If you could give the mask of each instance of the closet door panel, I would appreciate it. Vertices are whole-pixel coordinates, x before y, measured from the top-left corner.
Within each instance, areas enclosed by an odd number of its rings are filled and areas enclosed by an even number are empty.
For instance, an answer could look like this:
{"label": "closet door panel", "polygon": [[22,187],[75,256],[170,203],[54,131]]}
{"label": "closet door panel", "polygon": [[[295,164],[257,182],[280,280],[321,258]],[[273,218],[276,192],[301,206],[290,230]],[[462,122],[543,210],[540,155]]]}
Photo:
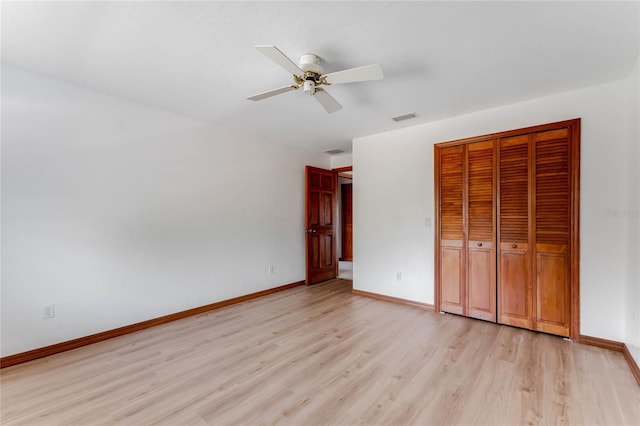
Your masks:
{"label": "closet door panel", "polygon": [[489,321],[496,321],[496,277],[495,234],[495,140],[472,143],[467,146],[467,174],[468,202],[467,215],[468,231],[467,262],[468,304],[468,316]]}
{"label": "closet door panel", "polygon": [[498,322],[525,328],[532,328],[533,310],[532,276],[530,250],[530,188],[529,157],[530,135],[523,135],[500,140],[499,145],[499,235],[500,247],[498,267],[499,271],[498,298]]}
{"label": "closet door panel", "polygon": [[464,256],[462,246],[456,247],[451,244],[442,248],[441,253],[442,272],[441,277],[441,310],[447,312],[462,315],[464,314],[464,302],[463,297],[464,293],[463,284],[463,268],[462,268]]}
{"label": "closet door panel", "polygon": [[494,141],[489,141],[485,142],[473,143],[468,145],[468,240],[494,242],[495,228],[494,191],[495,184],[494,161]]}
{"label": "closet door panel", "polygon": [[535,149],[535,218],[536,262],[536,329],[542,331],[565,336],[569,336],[570,318],[570,282],[569,259],[571,195],[570,172],[571,168],[569,130],[565,128],[549,131],[536,133],[534,137]]}
{"label": "closet door panel", "polygon": [[552,131],[539,133],[534,136],[536,161],[535,162],[535,176],[536,242],[540,244],[569,245],[570,213],[570,166],[569,161],[570,149],[568,135],[568,129],[561,129]]}
{"label": "closet door panel", "polygon": [[466,257],[463,249],[465,236],[464,229],[464,169],[465,153],[464,146],[447,147],[440,150],[439,166],[440,172],[439,180],[440,216],[440,246],[441,250],[440,263],[440,278],[441,310],[447,312],[463,315],[466,314],[465,271]]}
{"label": "closet door panel", "polygon": [[537,295],[536,330],[564,336],[569,336],[570,302],[569,273],[566,253],[554,253],[546,252],[537,254],[536,258],[537,264],[537,281],[536,285]]}
{"label": "closet door panel", "polygon": [[489,243],[483,243],[483,247],[478,247],[476,242],[469,242],[468,253],[468,303],[469,307],[468,312],[468,316],[479,319],[496,322],[496,278],[495,257],[493,245]]}
{"label": "closet door panel", "polygon": [[532,328],[532,319],[530,303],[530,298],[531,289],[529,284],[530,268],[530,259],[527,244],[510,244],[506,243],[501,249],[500,273],[500,299],[499,301],[500,323],[525,328]]}

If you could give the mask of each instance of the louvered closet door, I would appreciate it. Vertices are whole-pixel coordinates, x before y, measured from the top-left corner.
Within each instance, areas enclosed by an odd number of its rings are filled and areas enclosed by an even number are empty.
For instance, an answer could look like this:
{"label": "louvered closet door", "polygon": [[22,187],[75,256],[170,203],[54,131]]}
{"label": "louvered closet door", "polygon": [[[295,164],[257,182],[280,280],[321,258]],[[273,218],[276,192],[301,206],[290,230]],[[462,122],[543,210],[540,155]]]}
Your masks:
{"label": "louvered closet door", "polygon": [[448,142],[436,147],[437,218],[438,232],[436,303],[444,311],[508,325],[574,338],[579,336],[579,265],[578,252],[580,119],[575,119],[473,138]]}
{"label": "louvered closet door", "polygon": [[533,303],[530,248],[529,239],[530,220],[529,165],[530,135],[500,139],[499,146],[499,267],[498,300],[498,323],[533,329]]}
{"label": "louvered closet door", "polygon": [[535,262],[536,266],[536,330],[565,336],[569,336],[570,318],[570,260],[569,256],[570,234],[571,183],[570,178],[570,146],[569,129],[560,129],[533,134],[535,146],[535,230],[536,252]]}
{"label": "louvered closet door", "polygon": [[496,273],[495,242],[495,206],[494,196],[495,174],[494,160],[495,154],[495,140],[467,144],[467,170],[468,206],[467,210],[468,238],[467,267],[468,316],[489,321],[496,322]]}
{"label": "louvered closet door", "polygon": [[464,239],[463,204],[464,160],[464,146],[459,146],[440,149],[439,165],[440,231],[440,286],[441,310],[447,312],[461,315],[465,314],[466,297],[464,285],[465,279],[465,273],[464,266],[466,262],[463,246]]}

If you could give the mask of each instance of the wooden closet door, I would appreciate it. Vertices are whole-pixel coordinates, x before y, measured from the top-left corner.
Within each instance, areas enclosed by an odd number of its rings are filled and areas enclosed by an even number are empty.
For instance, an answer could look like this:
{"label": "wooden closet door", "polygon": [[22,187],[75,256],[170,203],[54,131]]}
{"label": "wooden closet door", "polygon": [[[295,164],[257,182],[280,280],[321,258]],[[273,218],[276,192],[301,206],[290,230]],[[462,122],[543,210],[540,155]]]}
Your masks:
{"label": "wooden closet door", "polygon": [[533,329],[533,304],[530,244],[530,163],[530,134],[501,139],[499,143],[499,236],[499,266],[498,301],[498,323]]}
{"label": "wooden closet door", "polygon": [[467,268],[468,316],[489,321],[496,322],[496,268],[495,245],[495,199],[494,195],[495,177],[495,140],[473,143],[467,145],[467,204],[467,227],[468,237]]}
{"label": "wooden closet door", "polygon": [[440,222],[440,253],[439,278],[440,284],[440,310],[461,315],[466,315],[465,269],[466,259],[463,243],[465,239],[464,230],[464,173],[465,151],[464,146],[454,146],[440,149],[439,162],[439,178]]}
{"label": "wooden closet door", "polygon": [[571,221],[571,190],[570,169],[571,149],[569,128],[560,129],[537,133],[533,136],[535,147],[535,229],[536,312],[535,329],[541,331],[564,336],[569,336],[571,314],[570,285],[570,258],[569,254]]}
{"label": "wooden closet door", "polygon": [[435,146],[437,248],[436,253],[436,306],[443,311],[576,339],[579,335],[579,246],[580,118],[443,143]]}

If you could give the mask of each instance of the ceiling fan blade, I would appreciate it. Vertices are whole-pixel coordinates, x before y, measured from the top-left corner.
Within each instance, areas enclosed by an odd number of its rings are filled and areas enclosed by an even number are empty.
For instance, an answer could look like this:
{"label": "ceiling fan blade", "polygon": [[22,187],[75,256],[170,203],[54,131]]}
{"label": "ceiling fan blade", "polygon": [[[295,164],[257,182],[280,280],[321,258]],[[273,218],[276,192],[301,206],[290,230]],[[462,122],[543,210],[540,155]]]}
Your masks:
{"label": "ceiling fan blade", "polygon": [[280,94],[290,91],[298,89],[299,87],[295,85],[289,85],[291,86],[286,86],[255,95],[247,98],[249,100],[256,101],[271,97]]}
{"label": "ceiling fan blade", "polygon": [[345,70],[327,74],[321,78],[329,84],[339,84],[363,81],[379,80],[384,78],[383,72],[381,66],[376,64],[355,68]]}
{"label": "ceiling fan blade", "polygon": [[267,57],[290,73],[294,75],[301,75],[305,73],[290,59],[276,47],[272,45],[256,45],[255,48]]}
{"label": "ceiling fan blade", "polygon": [[314,95],[315,99],[320,103],[325,110],[329,113],[335,112],[342,109],[342,105],[334,98],[327,92],[321,88],[316,88]]}

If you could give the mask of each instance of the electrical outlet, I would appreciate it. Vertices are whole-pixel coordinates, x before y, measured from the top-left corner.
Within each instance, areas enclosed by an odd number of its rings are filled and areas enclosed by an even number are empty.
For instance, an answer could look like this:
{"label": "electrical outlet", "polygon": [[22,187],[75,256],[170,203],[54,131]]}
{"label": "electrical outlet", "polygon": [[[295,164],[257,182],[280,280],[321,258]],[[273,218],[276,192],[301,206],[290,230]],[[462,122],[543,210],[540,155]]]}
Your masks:
{"label": "electrical outlet", "polygon": [[47,319],[55,317],[55,307],[52,303],[51,305],[47,305],[43,307],[43,319]]}
{"label": "electrical outlet", "polygon": [[274,272],[274,265],[270,265],[268,269],[268,273],[271,274],[275,273]]}

